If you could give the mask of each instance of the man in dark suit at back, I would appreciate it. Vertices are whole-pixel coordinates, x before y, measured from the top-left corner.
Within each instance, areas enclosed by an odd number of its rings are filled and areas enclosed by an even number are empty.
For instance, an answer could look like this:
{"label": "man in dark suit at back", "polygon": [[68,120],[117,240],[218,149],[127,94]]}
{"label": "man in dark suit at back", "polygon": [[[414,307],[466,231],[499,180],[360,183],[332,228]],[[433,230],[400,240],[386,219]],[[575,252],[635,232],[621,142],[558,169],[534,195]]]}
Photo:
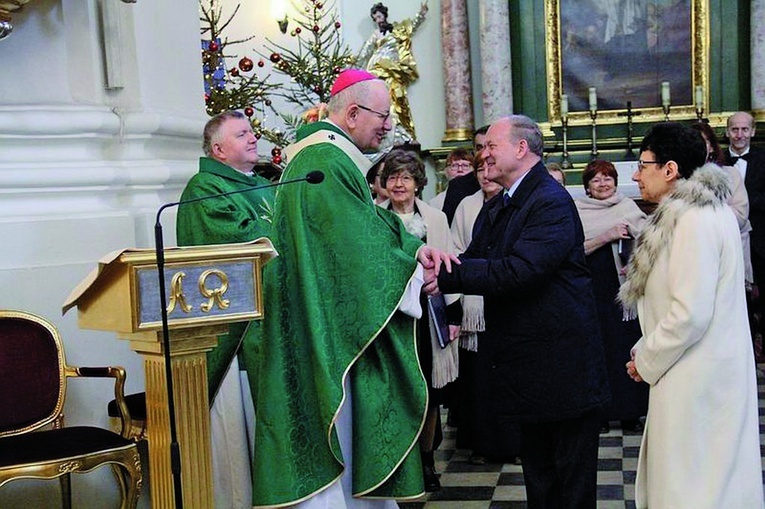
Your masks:
{"label": "man in dark suit at back", "polygon": [[[730,143],[725,153],[726,164],[733,166],[740,172],[747,191],[749,202],[749,218],[752,228],[750,235],[750,245],[752,266],[755,283],[761,296],[754,300],[755,307],[753,311],[759,315],[761,320],[765,319],[765,295],[761,295],[765,289],[765,150],[751,146],[751,139],[755,134],[755,122],[751,114],[742,111],[735,113],[728,118],[726,133]],[[762,322],[757,332],[763,333]]]}
{"label": "man in dark suit at back", "polygon": [[484,206],[476,222],[473,241],[449,275],[442,271],[436,282],[442,292],[484,295],[486,331],[481,340],[481,349],[492,358],[491,386],[486,389],[498,419],[517,419],[521,424],[521,456],[529,508],[596,508],[596,499],[599,409],[610,398],[591,282],[584,255],[582,225],[569,193],[549,175],[542,161],[543,138],[537,124],[526,116],[514,115],[497,121],[488,131],[484,150],[490,178],[506,189]]}

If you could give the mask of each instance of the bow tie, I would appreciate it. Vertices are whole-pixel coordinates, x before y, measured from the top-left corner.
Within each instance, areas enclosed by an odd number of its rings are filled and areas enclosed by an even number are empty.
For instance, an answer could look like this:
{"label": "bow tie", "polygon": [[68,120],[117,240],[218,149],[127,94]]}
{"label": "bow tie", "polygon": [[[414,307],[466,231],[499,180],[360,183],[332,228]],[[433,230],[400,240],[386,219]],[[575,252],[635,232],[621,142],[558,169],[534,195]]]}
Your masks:
{"label": "bow tie", "polygon": [[738,160],[741,159],[748,161],[749,155],[750,154],[746,154],[742,156],[730,156],[732,166],[733,165],[735,165]]}

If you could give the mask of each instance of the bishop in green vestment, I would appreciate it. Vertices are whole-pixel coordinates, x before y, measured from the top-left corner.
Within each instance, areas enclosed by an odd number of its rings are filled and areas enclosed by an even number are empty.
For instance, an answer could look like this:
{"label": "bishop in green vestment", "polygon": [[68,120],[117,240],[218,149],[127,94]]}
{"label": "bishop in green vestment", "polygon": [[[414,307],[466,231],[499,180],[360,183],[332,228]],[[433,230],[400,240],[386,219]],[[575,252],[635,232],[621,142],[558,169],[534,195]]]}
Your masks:
{"label": "bishop in green vestment", "polygon": [[[205,131],[204,151],[209,157],[200,157],[199,172],[191,178],[181,196],[181,201],[243,189],[254,186],[271,184],[267,179],[252,174],[252,169],[257,161],[257,145],[248,120],[241,112],[232,111],[221,114],[209,121]],[[272,207],[274,198],[273,187],[180,205],[176,223],[177,244],[183,246],[247,242],[269,235]],[[236,353],[247,323],[231,324],[228,336],[219,336],[219,345],[208,354],[208,379],[209,397],[212,401],[227,369]]]}
{"label": "bishop in green vestment", "polygon": [[[310,171],[321,170],[326,176],[322,184],[282,186],[277,193],[273,218],[274,244],[280,256],[269,262],[264,271],[264,319],[260,330],[245,335],[243,351],[249,365],[258,358],[257,377],[250,379],[256,410],[253,474],[253,506],[277,507],[317,500],[341,484],[347,462],[352,459],[352,497],[409,499],[424,494],[418,441],[427,408],[427,387],[418,363],[414,335],[415,319],[398,310],[417,269],[418,258],[426,267],[429,248],[407,232],[395,214],[374,205],[365,177],[370,164],[360,149],[375,149],[391,127],[388,113],[391,104],[384,82],[365,71],[354,70],[341,73],[333,89],[328,121],[312,123],[298,130],[298,141],[285,150],[288,163],[283,179],[304,178]],[[352,450],[341,450],[336,425],[349,396],[352,410]]]}

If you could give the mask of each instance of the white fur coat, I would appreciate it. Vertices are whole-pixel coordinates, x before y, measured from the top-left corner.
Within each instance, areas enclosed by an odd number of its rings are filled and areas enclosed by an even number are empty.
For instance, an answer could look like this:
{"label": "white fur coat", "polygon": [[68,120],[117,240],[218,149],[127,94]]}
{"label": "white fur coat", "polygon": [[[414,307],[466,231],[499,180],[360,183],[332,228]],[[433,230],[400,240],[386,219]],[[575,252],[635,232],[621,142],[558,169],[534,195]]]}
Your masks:
{"label": "white fur coat", "polygon": [[625,304],[636,305],[643,335],[633,348],[637,370],[650,387],[649,408],[640,451],[635,489],[637,508],[691,507],[695,509],[742,508],[763,508],[763,495],[759,449],[758,405],[755,369],[745,303],[743,259],[737,221],[725,201],[730,193],[727,176],[719,167],[708,165],[697,170],[690,179],[678,181],[674,191],[663,200],[639,237],[620,296]]}

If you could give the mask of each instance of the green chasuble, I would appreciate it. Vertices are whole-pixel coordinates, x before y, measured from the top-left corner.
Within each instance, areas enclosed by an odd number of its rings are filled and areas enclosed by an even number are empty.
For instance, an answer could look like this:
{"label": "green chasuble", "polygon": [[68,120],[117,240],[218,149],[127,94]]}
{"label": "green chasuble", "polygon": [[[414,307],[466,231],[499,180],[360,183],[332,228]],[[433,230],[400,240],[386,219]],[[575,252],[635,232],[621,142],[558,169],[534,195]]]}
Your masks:
{"label": "green chasuble", "polygon": [[[176,223],[177,244],[181,246],[247,242],[270,235],[270,224],[274,192],[273,188],[263,190],[239,193],[233,195],[180,205]],[[264,177],[247,175],[212,158],[200,157],[200,171],[190,179],[180,199],[185,200],[227,192],[254,186],[271,184]],[[207,355],[209,397],[211,402],[236,352],[246,326],[247,322],[230,325],[229,335],[220,336],[218,346]]]}
{"label": "green chasuble", "polygon": [[284,506],[308,499],[342,477],[344,461],[334,424],[344,398],[343,379],[350,377],[353,435],[353,495],[374,498],[411,498],[424,493],[418,441],[427,406],[427,387],[418,362],[414,336],[415,320],[396,310],[416,269],[416,253],[422,242],[407,233],[395,214],[374,205],[364,174],[370,164],[340,129],[326,122],[316,122],[299,129],[296,155],[288,146],[288,164],[283,179],[299,178],[316,169],[324,172],[326,179],[319,185],[295,184],[278,189],[273,219],[277,256],[264,269],[264,319],[260,328],[246,332],[242,355],[260,359],[257,375],[249,378],[256,405],[256,417],[253,472],[253,502],[255,506]]}

